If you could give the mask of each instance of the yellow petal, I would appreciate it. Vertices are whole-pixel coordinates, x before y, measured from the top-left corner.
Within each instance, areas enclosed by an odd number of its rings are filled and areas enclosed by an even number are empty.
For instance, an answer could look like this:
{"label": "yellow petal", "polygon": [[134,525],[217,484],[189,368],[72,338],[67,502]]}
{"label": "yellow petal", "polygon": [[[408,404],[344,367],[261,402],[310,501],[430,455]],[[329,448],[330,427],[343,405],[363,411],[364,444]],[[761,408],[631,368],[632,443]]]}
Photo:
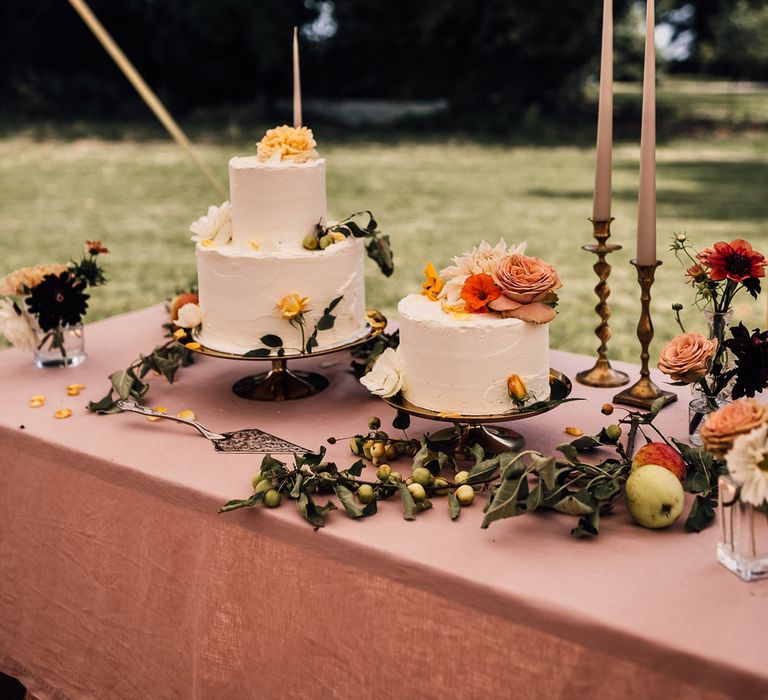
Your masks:
{"label": "yellow petal", "polygon": [[67,390],[75,390],[79,391],[85,388],[85,384],[76,383],[75,384],[71,384],[67,386]]}
{"label": "yellow petal", "polygon": [[175,330],[173,334],[173,337],[178,340],[183,338],[187,335],[187,331],[184,329],[180,328],[176,330]]}
{"label": "yellow petal", "polygon": [[67,393],[68,396],[77,396],[81,393],[79,389],[68,389],[66,393]]}
{"label": "yellow petal", "polygon": [[63,408],[65,409],[60,409],[55,412],[54,417],[57,419],[64,419],[69,417],[73,414],[72,410],[68,408]]}
{"label": "yellow petal", "polygon": [[200,242],[202,247],[209,248],[215,248],[216,244],[214,240],[212,239],[204,239]]}
{"label": "yellow petal", "polygon": [[36,408],[44,406],[45,402],[46,401],[34,398],[29,400],[29,407],[32,408]]}
{"label": "yellow petal", "polygon": [[[159,413],[163,413],[163,414],[167,413],[167,408],[166,408],[162,406],[158,406],[153,408],[153,410]],[[160,420],[161,420],[161,418],[154,416],[149,416],[148,415],[147,420],[151,422],[156,422]]]}
{"label": "yellow petal", "polygon": [[579,437],[583,435],[584,434],[582,430],[576,427],[575,427],[570,426],[565,428],[565,432],[570,435],[577,437]]}
{"label": "yellow petal", "polygon": [[200,343],[196,342],[188,342],[190,343],[185,343],[185,347],[191,350],[198,350],[202,347]]}
{"label": "yellow petal", "polygon": [[31,397],[30,396],[30,401],[36,401],[45,402],[47,398],[43,395],[35,395]]}
{"label": "yellow petal", "polygon": [[190,409],[186,409],[176,414],[177,417],[186,419],[191,420],[196,420],[196,414]]}
{"label": "yellow petal", "polygon": [[260,250],[260,245],[257,241],[253,240],[248,240],[249,244],[252,250]]}

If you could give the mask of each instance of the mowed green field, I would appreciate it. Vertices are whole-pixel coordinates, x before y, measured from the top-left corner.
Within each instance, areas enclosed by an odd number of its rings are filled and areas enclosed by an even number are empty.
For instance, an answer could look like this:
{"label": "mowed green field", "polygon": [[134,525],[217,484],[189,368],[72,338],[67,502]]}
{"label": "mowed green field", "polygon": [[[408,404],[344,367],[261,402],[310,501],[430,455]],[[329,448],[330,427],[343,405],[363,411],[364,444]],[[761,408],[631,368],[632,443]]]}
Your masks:
{"label": "mowed green field", "polygon": [[[454,139],[421,141],[413,137],[341,141],[317,132],[320,151],[326,158],[329,216],[340,217],[361,209],[371,209],[393,241],[397,268],[393,277],[385,280],[371,262],[367,274],[369,303],[394,317],[398,298],[420,287],[424,264],[431,260],[439,268],[480,240],[528,241],[528,252],[554,263],[564,281],[559,317],[551,326],[552,347],[587,353],[594,352],[594,257],[579,248],[591,240],[590,216],[594,153],[591,147],[533,147]],[[83,239],[101,239],[112,251],[105,259],[111,283],[93,292],[91,320],[160,302],[195,277],[194,249],[188,233],[189,224],[220,198],[174,143],[159,139],[37,138],[18,130],[0,139],[0,274],[33,263],[61,260],[78,253]],[[693,296],[667,246],[674,231],[685,231],[696,246],[742,237],[768,252],[768,137],[764,134],[710,135],[660,144],[658,155],[658,251],[663,262],[654,291],[655,353],[676,331],[670,306],[677,300],[689,306]],[[612,256],[613,357],[634,360],[638,354],[635,332],[639,304],[634,269],[628,263],[634,252],[639,147],[635,144],[617,144],[614,165],[614,241],[625,248]],[[198,147],[202,156],[225,180],[229,156],[250,153],[261,133],[257,130],[237,138],[207,139]],[[765,324],[767,295],[756,303],[744,296],[736,312],[750,325]],[[691,329],[703,329],[703,318],[693,309],[683,315]]]}

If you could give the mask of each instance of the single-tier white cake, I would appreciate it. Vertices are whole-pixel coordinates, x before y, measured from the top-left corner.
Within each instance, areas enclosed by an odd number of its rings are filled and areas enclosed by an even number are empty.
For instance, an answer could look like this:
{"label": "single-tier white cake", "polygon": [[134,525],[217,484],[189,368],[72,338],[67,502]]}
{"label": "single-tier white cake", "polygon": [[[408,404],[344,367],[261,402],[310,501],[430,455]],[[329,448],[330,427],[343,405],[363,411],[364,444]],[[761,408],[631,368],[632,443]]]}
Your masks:
{"label": "single-tier white cake", "polygon": [[517,407],[508,391],[508,377],[518,375],[527,389],[529,402],[549,399],[549,340],[548,325],[528,323],[514,318],[502,318],[494,314],[472,314],[460,319],[442,309],[441,304],[419,294],[411,294],[402,299],[398,306],[400,321],[400,363],[404,375],[402,392],[406,399],[417,406],[433,410],[470,416],[504,413]]}
{"label": "single-tier white cake", "polygon": [[[197,341],[212,349],[237,354],[255,351],[276,353],[279,346],[290,354],[334,346],[361,336],[366,330],[363,241],[326,230],[325,161],[315,152],[315,142],[310,129],[284,126],[269,130],[257,147],[258,155],[230,159],[230,202],[209,209],[208,214],[192,224],[197,256],[200,324],[194,330]],[[324,322],[316,328],[327,307],[341,296],[332,311],[333,323]],[[316,329],[314,349],[306,344]]]}

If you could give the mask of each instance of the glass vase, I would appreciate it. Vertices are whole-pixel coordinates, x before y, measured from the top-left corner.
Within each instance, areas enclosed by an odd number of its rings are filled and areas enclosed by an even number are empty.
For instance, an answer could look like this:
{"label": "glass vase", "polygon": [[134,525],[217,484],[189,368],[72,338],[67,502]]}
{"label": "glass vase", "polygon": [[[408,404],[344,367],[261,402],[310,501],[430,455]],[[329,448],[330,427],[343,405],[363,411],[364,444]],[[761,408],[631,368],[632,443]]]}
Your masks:
{"label": "glass vase", "polygon": [[727,404],[728,400],[722,397],[709,398],[699,391],[699,395],[689,402],[688,433],[689,442],[694,446],[699,447],[703,444],[700,436],[700,432],[709,414]]}
{"label": "glass vase", "polygon": [[[723,312],[715,312],[708,310],[702,311],[708,323],[708,336],[710,340],[717,340],[720,351],[718,361],[718,366],[710,368],[715,374],[720,375],[731,369],[732,359],[729,352],[724,349],[724,342],[734,314],[734,309],[729,309]],[[733,385],[735,381],[735,377],[729,384],[721,389],[716,398],[718,401],[729,399],[732,394]],[[707,397],[700,384],[696,382],[690,386],[693,401]],[[705,380],[707,385],[714,386],[714,379],[712,375],[706,375]]]}
{"label": "glass vase", "polygon": [[59,327],[49,332],[38,331],[39,340],[35,350],[34,359],[35,365],[39,368],[66,367],[73,367],[82,363],[86,358],[84,343],[84,332],[83,323]]}
{"label": "glass vase", "polygon": [[717,555],[718,561],[745,581],[751,581],[768,578],[768,505],[760,508],[741,501],[739,497],[739,486],[728,476],[720,476],[719,481],[719,516],[721,528],[720,540],[717,547]]}

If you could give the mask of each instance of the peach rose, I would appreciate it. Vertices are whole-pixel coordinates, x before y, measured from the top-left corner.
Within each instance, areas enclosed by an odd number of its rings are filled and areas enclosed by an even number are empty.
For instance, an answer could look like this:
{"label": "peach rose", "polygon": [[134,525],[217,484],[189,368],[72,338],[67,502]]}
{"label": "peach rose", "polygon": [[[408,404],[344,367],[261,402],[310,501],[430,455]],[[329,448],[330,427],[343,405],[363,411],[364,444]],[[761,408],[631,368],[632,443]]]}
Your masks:
{"label": "peach rose", "polygon": [[709,364],[717,350],[717,340],[711,340],[699,333],[693,332],[687,332],[673,339],[663,347],[658,364],[660,371],[667,375],[674,381],[690,384],[702,377],[708,372]]}
{"label": "peach rose", "polygon": [[494,276],[497,283],[506,297],[521,304],[528,304],[541,301],[551,292],[559,289],[562,285],[555,269],[540,259],[519,254],[514,254],[502,259],[499,263]]}
{"label": "peach rose", "polygon": [[732,447],[734,439],[739,435],[746,434],[768,422],[768,407],[753,399],[745,398],[726,405],[709,415],[700,433],[705,448],[715,454],[722,455]]}
{"label": "peach rose", "polygon": [[47,274],[59,275],[69,269],[69,265],[64,263],[51,263],[37,266],[22,268],[9,274],[0,281],[0,295],[19,296],[23,296],[25,288],[31,289],[38,285],[44,278]]}

